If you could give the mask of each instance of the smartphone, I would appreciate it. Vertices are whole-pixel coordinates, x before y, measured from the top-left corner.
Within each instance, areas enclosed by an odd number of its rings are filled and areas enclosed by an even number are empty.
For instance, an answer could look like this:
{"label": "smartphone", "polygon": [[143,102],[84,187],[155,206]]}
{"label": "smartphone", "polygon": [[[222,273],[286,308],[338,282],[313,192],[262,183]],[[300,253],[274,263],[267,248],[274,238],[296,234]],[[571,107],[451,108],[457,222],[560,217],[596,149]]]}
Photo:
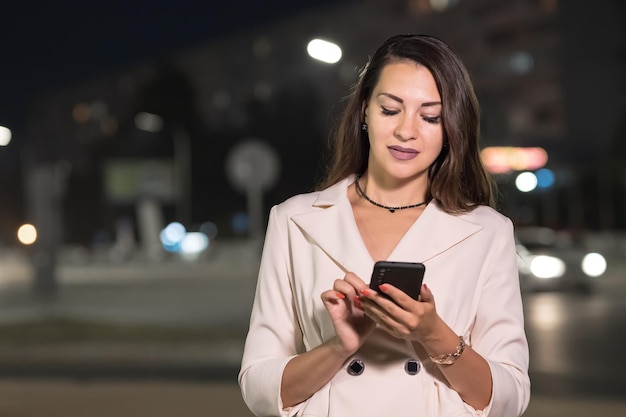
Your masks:
{"label": "smartphone", "polygon": [[425,271],[425,267],[423,263],[407,262],[377,261],[374,266],[370,283],[370,288],[376,291],[381,295],[391,299],[385,294],[379,290],[379,286],[384,283],[388,283],[403,291],[413,298],[417,300],[420,294],[421,287]]}

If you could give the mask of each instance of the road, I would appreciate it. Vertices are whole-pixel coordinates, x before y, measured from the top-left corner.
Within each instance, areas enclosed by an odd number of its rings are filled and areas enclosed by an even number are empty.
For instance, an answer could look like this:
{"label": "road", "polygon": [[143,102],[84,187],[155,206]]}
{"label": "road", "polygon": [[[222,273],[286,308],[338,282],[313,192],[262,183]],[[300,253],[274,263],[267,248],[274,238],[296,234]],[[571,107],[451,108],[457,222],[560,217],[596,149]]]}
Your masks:
{"label": "road", "polygon": [[559,293],[552,292],[529,294],[524,299],[526,326],[531,355],[531,371],[534,388],[537,392],[547,395],[558,395],[626,398],[626,356],[624,350],[626,341],[626,260],[615,260],[605,276],[598,281],[597,290],[591,294]]}

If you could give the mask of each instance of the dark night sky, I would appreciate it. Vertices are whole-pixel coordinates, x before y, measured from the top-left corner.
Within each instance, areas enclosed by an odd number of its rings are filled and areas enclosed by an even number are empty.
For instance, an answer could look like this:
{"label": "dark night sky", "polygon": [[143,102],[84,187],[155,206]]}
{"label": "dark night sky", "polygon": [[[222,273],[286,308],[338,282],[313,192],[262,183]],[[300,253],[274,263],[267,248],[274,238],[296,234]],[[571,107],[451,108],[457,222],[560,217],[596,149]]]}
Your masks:
{"label": "dark night sky", "polygon": [[85,2],[64,0],[53,2],[14,0],[0,8],[0,50],[2,57],[0,68],[0,123],[19,127],[24,122],[25,112],[32,97],[41,91],[115,68],[125,64],[139,61],[182,48],[187,48],[210,39],[288,16],[325,3],[331,3],[331,0],[245,0],[231,1],[197,0],[165,1],[93,0]]}

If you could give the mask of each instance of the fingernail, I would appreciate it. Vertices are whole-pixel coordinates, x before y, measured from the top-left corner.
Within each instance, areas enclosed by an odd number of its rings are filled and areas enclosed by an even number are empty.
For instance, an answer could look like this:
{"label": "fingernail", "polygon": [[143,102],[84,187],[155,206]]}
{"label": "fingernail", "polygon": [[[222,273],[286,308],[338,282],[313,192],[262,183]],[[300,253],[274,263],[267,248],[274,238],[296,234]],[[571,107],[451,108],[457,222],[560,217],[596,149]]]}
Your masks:
{"label": "fingernail", "polygon": [[388,289],[388,285],[386,284],[382,284],[378,287],[384,292],[386,292]]}
{"label": "fingernail", "polygon": [[335,293],[338,298],[343,299],[345,298],[345,294],[344,294],[340,292],[336,291]]}
{"label": "fingernail", "polygon": [[360,297],[357,295],[355,295],[353,299],[354,306],[362,310],[362,305]]}
{"label": "fingernail", "polygon": [[371,295],[373,293],[368,289],[361,289],[360,292],[362,294],[365,296]]}

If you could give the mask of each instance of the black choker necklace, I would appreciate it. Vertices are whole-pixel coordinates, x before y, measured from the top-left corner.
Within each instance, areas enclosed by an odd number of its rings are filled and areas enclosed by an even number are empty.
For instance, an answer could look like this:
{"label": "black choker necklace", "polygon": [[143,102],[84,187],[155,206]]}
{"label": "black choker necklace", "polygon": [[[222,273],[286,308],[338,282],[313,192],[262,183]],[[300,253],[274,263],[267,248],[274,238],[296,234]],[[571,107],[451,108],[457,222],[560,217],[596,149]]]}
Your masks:
{"label": "black choker necklace", "polygon": [[395,211],[400,210],[418,207],[427,204],[428,200],[415,204],[403,206],[392,207],[383,205],[374,201],[368,197],[362,189],[360,185],[359,181],[361,177],[358,175],[355,184],[358,192],[362,197],[370,203],[378,207],[383,208],[387,210],[391,213],[394,213]]}

